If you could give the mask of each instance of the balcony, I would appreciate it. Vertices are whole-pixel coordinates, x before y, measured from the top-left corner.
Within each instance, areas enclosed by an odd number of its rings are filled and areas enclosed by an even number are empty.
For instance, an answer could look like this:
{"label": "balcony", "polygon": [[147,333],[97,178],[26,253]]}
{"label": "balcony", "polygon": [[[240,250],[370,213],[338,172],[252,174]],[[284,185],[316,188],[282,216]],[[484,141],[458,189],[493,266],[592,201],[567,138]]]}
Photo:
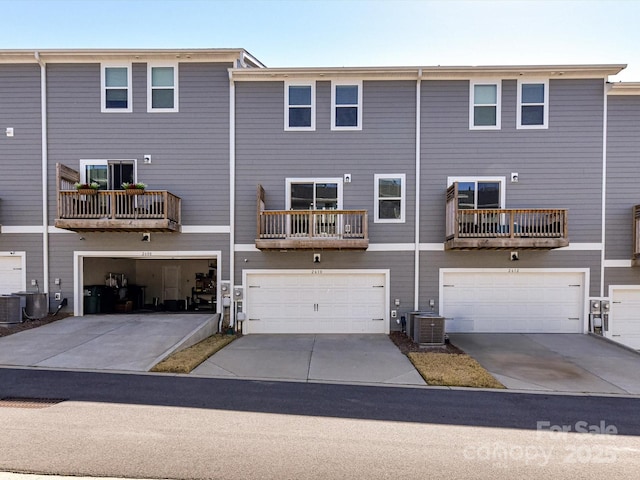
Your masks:
{"label": "balcony", "polygon": [[445,250],[498,249],[517,249],[546,250],[569,246],[567,223],[567,210],[563,209],[458,209],[457,184],[453,184],[447,191],[446,216],[446,235]]}
{"label": "balcony", "polygon": [[368,235],[368,214],[366,210],[264,210],[264,189],[258,185],[257,236],[255,243],[256,248],[263,250],[310,249],[327,249],[340,250],[345,249],[366,250],[369,244]]}
{"label": "balcony", "polygon": [[58,183],[57,214],[55,227],[78,232],[181,232],[181,199],[166,191],[147,190],[137,195],[131,195],[123,190],[100,190],[91,195],[80,194],[73,186],[79,179],[78,173],[63,165],[57,165]]}

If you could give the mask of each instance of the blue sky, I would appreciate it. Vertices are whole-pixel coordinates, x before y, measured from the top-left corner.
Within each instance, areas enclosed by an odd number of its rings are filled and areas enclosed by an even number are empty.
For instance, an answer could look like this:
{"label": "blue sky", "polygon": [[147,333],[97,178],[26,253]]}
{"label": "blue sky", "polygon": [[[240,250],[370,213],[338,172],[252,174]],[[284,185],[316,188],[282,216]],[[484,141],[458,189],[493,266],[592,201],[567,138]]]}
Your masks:
{"label": "blue sky", "polygon": [[509,0],[495,1],[473,0],[196,0],[0,0],[0,49],[73,48],[245,48],[268,66],[391,66],[625,63],[630,67],[612,80],[640,81],[640,0],[580,0]]}

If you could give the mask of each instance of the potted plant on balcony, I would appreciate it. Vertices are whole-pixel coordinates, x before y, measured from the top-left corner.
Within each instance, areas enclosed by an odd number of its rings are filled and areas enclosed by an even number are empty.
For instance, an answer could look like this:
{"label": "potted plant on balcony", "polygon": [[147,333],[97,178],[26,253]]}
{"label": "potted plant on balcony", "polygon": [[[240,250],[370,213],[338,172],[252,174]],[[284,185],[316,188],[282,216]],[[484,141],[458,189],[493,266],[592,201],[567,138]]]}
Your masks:
{"label": "potted plant on balcony", "polygon": [[99,184],[95,182],[85,183],[78,182],[74,184],[74,185],[78,193],[84,195],[95,195],[99,188]]}
{"label": "potted plant on balcony", "polygon": [[138,195],[144,193],[146,188],[146,184],[139,182],[124,182],[121,186],[125,191],[127,195]]}

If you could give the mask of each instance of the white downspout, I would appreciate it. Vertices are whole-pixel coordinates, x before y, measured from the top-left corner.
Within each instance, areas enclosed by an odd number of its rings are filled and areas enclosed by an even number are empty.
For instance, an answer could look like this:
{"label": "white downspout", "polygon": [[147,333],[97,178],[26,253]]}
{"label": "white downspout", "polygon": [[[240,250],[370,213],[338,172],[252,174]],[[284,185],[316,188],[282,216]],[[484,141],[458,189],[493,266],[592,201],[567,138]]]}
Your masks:
{"label": "white downspout", "polygon": [[603,148],[603,163],[602,186],[602,210],[601,215],[602,219],[601,234],[601,255],[600,278],[600,297],[604,297],[605,286],[605,258],[606,254],[605,250],[606,232],[606,214],[607,160],[607,144],[608,116],[608,94],[610,87],[605,78],[603,92]]}
{"label": "white downspout", "polygon": [[421,91],[422,69],[419,69],[416,85],[416,140],[415,153],[416,157],[415,184],[415,221],[414,272],[414,311],[418,311],[419,307],[420,254],[420,193],[421,171]]}
{"label": "white downspout", "polygon": [[46,65],[36,50],[34,56],[40,67],[41,73],[41,141],[42,173],[42,221],[43,229],[42,233],[43,237],[43,293],[49,294],[49,245],[48,222],[48,147],[47,140],[48,136],[47,125],[47,88]]}
{"label": "white downspout", "polygon": [[[229,256],[229,275],[231,299],[233,303],[233,294],[235,283],[235,86],[232,71],[229,70],[229,136],[229,148],[230,152],[229,165],[230,211]],[[235,323],[235,308],[230,307],[230,326],[232,327]]]}

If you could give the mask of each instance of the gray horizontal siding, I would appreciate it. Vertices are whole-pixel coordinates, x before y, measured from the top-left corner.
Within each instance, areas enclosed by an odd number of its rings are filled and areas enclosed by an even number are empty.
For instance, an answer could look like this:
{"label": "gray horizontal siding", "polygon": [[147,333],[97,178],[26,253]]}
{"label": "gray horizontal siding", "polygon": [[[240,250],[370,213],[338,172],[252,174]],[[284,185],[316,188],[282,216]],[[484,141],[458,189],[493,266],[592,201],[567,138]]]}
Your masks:
{"label": "gray horizontal siding", "polygon": [[[80,159],[138,159],[138,179],[154,190],[167,190],[182,198],[182,223],[188,225],[229,225],[229,90],[227,64],[183,63],[179,64],[179,113],[147,113],[146,63],[133,63],[133,113],[100,113],[100,64],[53,64],[48,67],[49,129],[50,186],[55,193],[55,163],[59,162],[78,169]],[[144,154],[152,155],[152,162],[149,166],[141,163]],[[55,217],[55,200],[52,193],[50,218]]]}
{"label": "gray horizontal siding", "polygon": [[439,268],[555,268],[590,269],[590,283],[589,296],[600,296],[600,252],[594,251],[555,251],[547,252],[537,251],[520,252],[519,261],[515,262],[510,261],[509,252],[501,251],[463,252],[420,252],[420,276],[419,297],[420,309],[428,309],[429,299],[434,299],[437,306],[439,299]]}
{"label": "gray horizontal siding", "polygon": [[43,238],[41,234],[14,234],[0,233],[0,251],[16,251],[25,252],[26,256],[26,278],[27,290],[31,291],[35,291],[35,287],[31,287],[31,279],[38,280],[40,291],[44,291],[43,256],[42,240]]}
{"label": "gray horizontal siding", "polygon": [[[61,278],[63,289],[69,292],[73,287],[73,265],[74,251],[113,251],[115,257],[118,251],[132,251],[137,252],[144,251],[222,251],[221,274],[224,278],[228,278],[229,271],[228,240],[228,235],[222,234],[186,234],[152,233],[150,243],[141,243],[141,233],[85,233],[81,234],[68,233],[50,234],[50,250],[56,254],[50,256],[50,275],[52,284],[54,278]],[[51,284],[50,289],[58,288]]]}
{"label": "gray horizontal siding", "polygon": [[[363,131],[330,131],[330,82],[324,81],[316,83],[316,130],[311,132],[284,131],[284,84],[280,82],[242,82],[236,84],[236,164],[237,170],[236,239],[237,243],[252,243],[256,235],[256,185],[261,184],[266,190],[266,208],[270,210],[282,209],[285,205],[285,178],[290,177],[342,177],[344,173],[352,173],[352,183],[344,185],[344,209],[365,209],[369,211],[370,242],[401,242],[412,241],[414,226],[412,213],[415,207],[415,83],[399,81],[387,82],[367,81],[363,83]],[[402,224],[374,224],[374,173],[405,173],[407,182],[407,221]]]}
{"label": "gray horizontal siding", "polygon": [[[569,208],[569,237],[572,242],[600,242],[602,153],[603,105],[603,80],[550,80],[549,128],[544,130],[516,130],[516,81],[502,81],[502,129],[497,131],[469,131],[469,81],[427,81],[422,83],[422,131],[421,135],[422,173],[421,191],[422,195],[421,242],[443,242],[445,225],[445,195],[448,176],[506,176],[506,208]],[[511,172],[519,172],[520,183],[514,185],[509,182]]]}
{"label": "gray horizontal siding", "polygon": [[638,189],[638,183],[640,179],[640,96],[609,96],[608,102],[607,163],[606,235],[606,259],[631,259],[633,252],[633,242],[632,237],[633,227],[632,206],[640,204],[640,193]]}
{"label": "gray horizontal siding", "polygon": [[609,294],[608,290],[610,285],[640,285],[640,268],[636,267],[631,267],[629,268],[605,268],[605,297]]}
{"label": "gray horizontal siding", "polygon": [[[10,65],[2,64],[0,68],[0,166],[2,173],[0,177],[0,225],[42,225],[42,188],[40,182],[42,168],[41,137],[40,67],[36,65]],[[4,130],[9,127],[14,128],[14,137],[7,137]]]}

